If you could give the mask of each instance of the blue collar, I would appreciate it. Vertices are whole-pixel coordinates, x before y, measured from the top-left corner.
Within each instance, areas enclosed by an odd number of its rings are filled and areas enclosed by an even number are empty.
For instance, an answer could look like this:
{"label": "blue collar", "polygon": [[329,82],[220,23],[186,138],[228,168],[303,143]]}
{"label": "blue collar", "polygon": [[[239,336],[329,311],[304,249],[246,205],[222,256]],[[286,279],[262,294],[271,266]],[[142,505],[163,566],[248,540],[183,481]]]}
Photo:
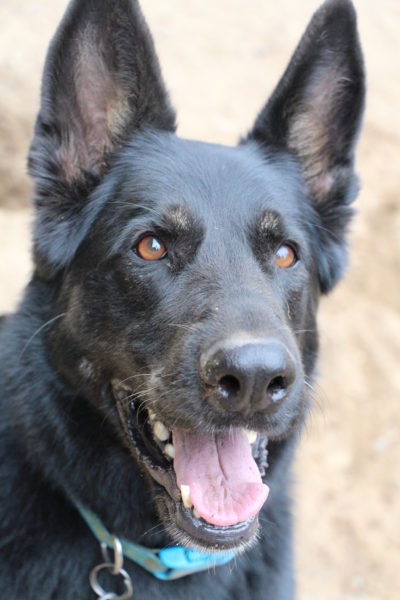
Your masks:
{"label": "blue collar", "polygon": [[[230,562],[235,556],[233,552],[222,552],[214,554],[210,554],[178,546],[168,547],[160,549],[150,549],[141,545],[120,539],[121,546],[123,555],[139,565],[160,580],[174,580],[195,573],[210,569]],[[75,500],[74,504],[98,541],[112,550],[114,547],[114,536],[107,530],[98,517]]]}

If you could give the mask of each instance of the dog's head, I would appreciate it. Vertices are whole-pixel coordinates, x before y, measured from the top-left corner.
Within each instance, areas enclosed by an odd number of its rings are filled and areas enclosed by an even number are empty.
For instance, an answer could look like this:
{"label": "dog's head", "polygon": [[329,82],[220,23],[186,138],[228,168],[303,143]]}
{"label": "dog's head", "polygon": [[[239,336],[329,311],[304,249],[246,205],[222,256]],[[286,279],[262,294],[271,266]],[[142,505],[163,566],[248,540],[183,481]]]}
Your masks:
{"label": "dog's head", "polygon": [[64,315],[57,328],[58,368],[78,391],[87,389],[87,396],[120,432],[121,446],[129,449],[147,474],[164,523],[176,539],[207,548],[237,547],[255,537],[258,513],[269,492],[262,478],[267,467],[267,443],[287,438],[302,419],[307,402],[307,379],[312,373],[317,346],[315,314],[320,292],[328,292],[341,276],[345,263],[345,232],[357,186],[353,170],[353,152],[363,106],[364,80],[354,12],[349,0],[328,0],[313,18],[274,94],[260,113],[251,132],[234,148],[183,140],[174,135],[175,117],[167,96],[149,32],[135,0],[73,0],[50,49],[44,75],[41,107],[30,154],[30,169],[36,181],[35,261],[37,277],[54,282],[57,290],[56,310]]}

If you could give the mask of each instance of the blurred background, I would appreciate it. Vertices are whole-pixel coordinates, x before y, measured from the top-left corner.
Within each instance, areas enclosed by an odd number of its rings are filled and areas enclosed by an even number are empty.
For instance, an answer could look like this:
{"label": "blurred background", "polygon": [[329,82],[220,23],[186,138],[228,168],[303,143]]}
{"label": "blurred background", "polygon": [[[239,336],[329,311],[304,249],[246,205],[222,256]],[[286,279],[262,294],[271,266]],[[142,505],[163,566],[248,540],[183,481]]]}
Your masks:
{"label": "blurred background", "polygon": [[[321,344],[320,372],[313,413],[302,436],[293,480],[297,573],[300,600],[394,600],[400,598],[400,166],[400,2],[396,0],[355,0],[368,75],[368,104],[356,163],[362,182],[351,242],[351,266],[346,278],[329,298],[323,299],[320,314]],[[277,82],[297,42],[319,2],[315,0],[159,0],[142,0],[142,7],[154,35],[164,74],[179,116],[179,134],[214,142],[232,144],[249,128],[259,109]],[[47,45],[65,8],[66,0],[0,0],[0,312],[13,310],[31,271],[29,237],[31,184],[26,175],[26,156],[38,103],[40,77]]]}

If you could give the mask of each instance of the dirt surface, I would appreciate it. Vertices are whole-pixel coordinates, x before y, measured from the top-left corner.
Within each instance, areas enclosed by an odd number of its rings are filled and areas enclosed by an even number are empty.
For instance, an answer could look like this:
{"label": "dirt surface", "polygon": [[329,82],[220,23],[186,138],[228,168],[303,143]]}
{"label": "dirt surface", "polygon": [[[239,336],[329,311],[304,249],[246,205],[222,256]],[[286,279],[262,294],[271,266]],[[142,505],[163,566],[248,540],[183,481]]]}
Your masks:
{"label": "dirt surface", "polygon": [[[394,600],[400,597],[400,291],[399,110],[400,2],[396,0],[356,0],[369,80],[368,104],[357,164],[363,186],[357,205],[359,212],[352,236],[352,264],[346,279],[329,299],[323,299],[320,320],[322,351],[319,384],[316,389],[314,410],[301,441],[294,481],[298,593],[299,600]],[[142,0],[143,8],[154,33],[168,85],[179,112],[180,135],[231,144],[249,128],[256,113],[275,84],[318,1],[314,0],[213,0]],[[25,159],[38,102],[39,78],[47,43],[64,8],[64,0],[0,0],[0,311],[13,309],[30,271],[28,232],[30,185],[25,174]]]}

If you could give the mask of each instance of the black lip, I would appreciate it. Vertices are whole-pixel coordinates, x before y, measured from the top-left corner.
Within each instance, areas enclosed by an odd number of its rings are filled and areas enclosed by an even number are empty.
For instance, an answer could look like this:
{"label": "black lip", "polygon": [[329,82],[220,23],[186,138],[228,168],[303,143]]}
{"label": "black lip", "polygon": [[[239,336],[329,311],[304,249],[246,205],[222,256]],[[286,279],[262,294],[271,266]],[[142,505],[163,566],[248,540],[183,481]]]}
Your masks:
{"label": "black lip", "polygon": [[219,551],[224,551],[236,548],[240,546],[246,545],[253,539],[257,532],[258,528],[258,516],[254,517],[242,523],[226,527],[211,525],[200,519],[196,519],[190,510],[184,508],[181,502],[175,503],[167,494],[164,499],[169,515],[176,525],[180,529],[192,538],[195,544],[208,550]]}
{"label": "black lip", "polygon": [[[118,401],[118,394],[114,389],[114,394],[123,425],[129,439],[130,446],[139,462],[145,466],[153,481],[153,485],[157,487],[159,497],[169,518],[170,525],[166,527],[180,538],[182,533],[186,540],[193,544],[206,550],[219,551],[233,549],[249,544],[256,536],[258,529],[258,516],[253,517],[247,521],[230,526],[218,526],[210,524],[203,520],[195,518],[191,510],[185,508],[182,502],[180,492],[177,487],[175,474],[171,463],[167,462],[157,445],[150,442],[151,436],[148,424],[148,420],[144,415],[144,410],[137,411],[133,402],[127,403]],[[259,435],[258,441],[253,451],[253,455],[259,467],[260,472],[263,477],[267,466],[267,439]],[[142,415],[139,422],[138,414]]]}

